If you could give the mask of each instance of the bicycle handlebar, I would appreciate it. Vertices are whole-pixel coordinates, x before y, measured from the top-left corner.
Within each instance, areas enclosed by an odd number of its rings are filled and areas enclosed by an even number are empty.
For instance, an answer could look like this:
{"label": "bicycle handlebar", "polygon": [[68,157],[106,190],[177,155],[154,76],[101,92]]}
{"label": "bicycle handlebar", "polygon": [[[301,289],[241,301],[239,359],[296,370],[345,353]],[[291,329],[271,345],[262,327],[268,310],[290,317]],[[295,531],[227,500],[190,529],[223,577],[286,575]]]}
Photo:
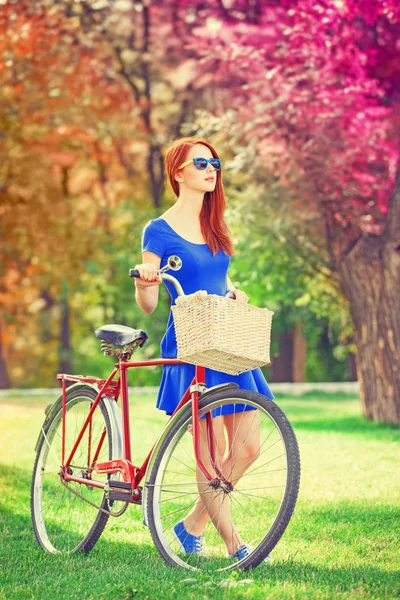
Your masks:
{"label": "bicycle handlebar", "polygon": [[[164,280],[166,280],[171,281],[171,282],[174,286],[177,292],[178,296],[184,295],[184,291],[179,282],[175,277],[166,273],[162,272],[162,270],[157,270],[157,274]],[[140,278],[140,274],[138,270],[136,269],[130,269],[129,272],[129,276],[132,277]]]}
{"label": "bicycle handlebar", "polygon": [[[177,256],[170,256],[166,265],[162,269],[157,270],[157,274],[161,277],[162,280],[167,280],[171,282],[174,286],[177,292],[178,296],[185,295],[182,287],[180,283],[176,278],[164,272],[167,270],[179,270],[182,265],[181,259]],[[138,269],[129,269],[129,277],[141,278]],[[234,295],[228,291],[225,296],[230,298],[235,299]]]}

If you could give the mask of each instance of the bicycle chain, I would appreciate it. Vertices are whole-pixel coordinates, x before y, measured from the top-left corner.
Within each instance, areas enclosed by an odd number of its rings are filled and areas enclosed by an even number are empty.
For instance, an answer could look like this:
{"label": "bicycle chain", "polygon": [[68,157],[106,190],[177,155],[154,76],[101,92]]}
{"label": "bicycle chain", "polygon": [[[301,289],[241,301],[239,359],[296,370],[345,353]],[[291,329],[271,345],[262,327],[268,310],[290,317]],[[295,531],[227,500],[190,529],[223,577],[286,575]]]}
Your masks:
{"label": "bicycle chain", "polygon": [[69,487],[65,481],[61,480],[62,485],[67,488],[67,490],[71,492],[75,495],[83,500],[90,505],[106,514],[113,517],[118,517],[122,515],[127,509],[128,507],[128,503],[125,503],[125,505],[121,510],[116,513],[114,513],[101,507],[90,501],[82,495],[77,492],[70,487]]}

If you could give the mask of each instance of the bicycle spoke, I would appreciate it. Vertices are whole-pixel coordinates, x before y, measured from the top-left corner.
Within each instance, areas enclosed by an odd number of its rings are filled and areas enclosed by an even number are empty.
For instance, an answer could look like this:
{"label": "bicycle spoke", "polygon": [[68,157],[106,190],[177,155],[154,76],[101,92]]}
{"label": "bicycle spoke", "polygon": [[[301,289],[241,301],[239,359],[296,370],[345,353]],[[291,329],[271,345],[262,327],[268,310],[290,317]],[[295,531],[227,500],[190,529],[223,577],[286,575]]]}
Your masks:
{"label": "bicycle spoke", "polygon": [[240,478],[245,477],[255,474],[254,473],[258,476],[258,475],[270,473],[280,471],[287,471],[287,469],[286,468],[274,469],[269,470],[255,473],[256,470],[262,467],[260,466],[253,470],[243,474]]}
{"label": "bicycle spoke", "polygon": [[[169,502],[176,499],[181,499],[185,496],[190,495],[196,495],[200,497],[207,494],[214,493],[216,492],[213,490],[206,490],[208,491],[200,492],[183,492],[177,496],[169,497],[163,500],[160,500],[161,503],[165,502]],[[176,493],[176,491],[170,490],[163,490],[164,493]]]}
{"label": "bicycle spoke", "polygon": [[255,495],[257,494],[245,493],[241,492],[241,490],[237,490],[239,494],[240,494],[246,497],[247,498],[257,498],[265,500],[265,496]]}
{"label": "bicycle spoke", "polygon": [[176,509],[175,510],[165,514],[163,514],[163,518],[165,518],[173,514],[174,514],[184,511],[182,510],[187,510],[193,506],[196,501],[196,498],[195,500],[186,505],[182,508]]}
{"label": "bicycle spoke", "polygon": [[171,474],[185,476],[187,476],[187,474],[183,472],[171,471],[173,470],[168,469],[166,472],[166,473]]}
{"label": "bicycle spoke", "polygon": [[253,488],[243,489],[236,489],[235,487],[235,490],[241,493],[245,492],[246,491],[253,490],[268,489],[284,487],[286,486],[282,485],[274,485],[272,486],[266,486]]}
{"label": "bicycle spoke", "polygon": [[242,508],[242,509],[246,515],[249,515],[258,526],[259,523],[259,518],[255,517],[249,510],[248,508],[245,509],[241,503],[238,499],[238,498],[232,495],[231,494],[231,499],[233,503],[235,503]]}
{"label": "bicycle spoke", "polygon": [[[231,458],[225,466],[225,468],[229,465],[238,454],[239,452],[244,446],[246,442],[247,438],[245,438],[243,442],[232,456]],[[251,423],[249,429],[251,428],[252,424],[253,424],[257,414],[258,414],[257,411],[254,411],[254,415]],[[239,427],[238,427],[231,445],[231,448],[235,447],[234,446],[234,440],[239,430]],[[231,478],[232,468],[229,477],[229,481]],[[257,429],[257,426],[253,432],[254,434]],[[244,410],[243,413],[244,415]]]}
{"label": "bicycle spoke", "polygon": [[178,462],[179,462],[185,466],[190,470],[194,472],[196,472],[196,470],[191,467],[190,467],[183,462],[183,461],[176,458],[177,457],[172,457]]}
{"label": "bicycle spoke", "polygon": [[[244,413],[246,412],[245,409],[247,405],[246,403],[241,413],[241,418],[240,416],[239,422],[236,428],[234,436],[231,443],[231,447],[233,447],[238,431],[239,433],[241,422],[243,418]],[[235,411],[234,412],[235,414]]]}
{"label": "bicycle spoke", "polygon": [[[280,458],[283,456],[285,456],[285,453],[282,454],[276,457],[275,458],[268,461],[259,467],[261,468],[261,466],[264,466],[273,462],[279,458]],[[273,445],[271,446],[262,452],[259,456],[259,457],[271,448]],[[255,468],[254,471],[251,473],[255,474],[253,473],[257,470]],[[250,472],[248,473],[249,474],[250,474]]]}
{"label": "bicycle spoke", "polygon": [[[184,452],[185,452],[188,457],[193,463],[196,468],[196,461],[195,461],[193,456],[191,456],[183,446],[179,443],[179,447],[181,447]],[[196,471],[195,467],[194,469],[192,468],[192,470]],[[190,467],[187,465],[188,468],[190,468],[192,467]]]}
{"label": "bicycle spoke", "polygon": [[[275,430],[276,429],[272,429],[270,433],[264,442],[260,445],[260,449],[259,450],[261,451],[261,449],[266,442],[267,442],[269,438]],[[231,469],[229,476],[229,480],[231,480],[233,471],[233,469]],[[268,448],[263,451],[264,452],[259,452],[259,456],[269,449],[270,448]],[[244,467],[251,463],[251,460],[250,460],[246,463],[245,463]],[[232,458],[231,461],[233,458],[232,456]],[[265,419],[264,420],[265,422]],[[242,446],[243,448],[243,445]]]}
{"label": "bicycle spoke", "polygon": [[[193,482],[175,483],[177,484],[167,483],[168,487],[175,487],[191,485],[201,484],[204,482],[200,481],[191,481]],[[162,483],[160,484],[154,484],[146,483],[146,487],[162,487],[167,484]]]}

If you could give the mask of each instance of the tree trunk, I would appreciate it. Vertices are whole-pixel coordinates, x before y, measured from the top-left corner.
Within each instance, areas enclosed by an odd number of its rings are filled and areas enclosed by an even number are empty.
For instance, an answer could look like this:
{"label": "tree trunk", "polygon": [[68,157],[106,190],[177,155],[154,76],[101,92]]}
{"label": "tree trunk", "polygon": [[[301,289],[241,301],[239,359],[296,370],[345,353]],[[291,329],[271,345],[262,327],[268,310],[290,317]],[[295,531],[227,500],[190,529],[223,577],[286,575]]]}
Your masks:
{"label": "tree trunk", "polygon": [[271,368],[271,382],[305,382],[305,374],[307,351],[307,344],[302,332],[302,323],[297,323],[294,328],[281,334],[279,338],[279,354],[273,358]]}
{"label": "tree trunk", "polygon": [[293,382],[293,331],[288,331],[281,334],[279,338],[279,347],[278,356],[274,357],[271,366],[271,382]]}
{"label": "tree trunk", "polygon": [[70,334],[70,328],[69,317],[70,313],[69,308],[68,296],[66,294],[61,301],[60,344],[60,373],[71,374],[71,357]]}
{"label": "tree trunk", "polygon": [[357,370],[356,357],[354,353],[350,353],[348,356],[347,362],[348,366],[348,380],[351,381],[357,381],[358,379],[357,374]]}
{"label": "tree trunk", "polygon": [[6,362],[3,349],[4,348],[3,339],[3,335],[4,328],[2,325],[2,320],[0,315],[0,389],[9,389],[11,386],[10,378],[9,378],[7,370]]}
{"label": "tree trunk", "polygon": [[41,297],[46,303],[42,310],[40,312],[38,316],[38,321],[40,325],[40,341],[44,344],[48,343],[51,339],[53,331],[53,325],[51,315],[51,310],[55,303],[54,299],[53,299],[48,290],[44,289],[41,292]]}
{"label": "tree trunk", "polygon": [[306,363],[307,353],[307,343],[304,337],[303,332],[303,327],[302,323],[298,322],[295,326],[293,340],[293,373],[292,382],[305,382]]}
{"label": "tree trunk", "polygon": [[400,171],[398,170],[396,182],[389,206],[386,224],[383,233],[379,236],[369,235],[361,237],[341,262],[339,267],[343,289],[350,303],[350,309],[354,325],[357,350],[357,369],[363,415],[373,420],[394,423],[400,422],[400,242]]}

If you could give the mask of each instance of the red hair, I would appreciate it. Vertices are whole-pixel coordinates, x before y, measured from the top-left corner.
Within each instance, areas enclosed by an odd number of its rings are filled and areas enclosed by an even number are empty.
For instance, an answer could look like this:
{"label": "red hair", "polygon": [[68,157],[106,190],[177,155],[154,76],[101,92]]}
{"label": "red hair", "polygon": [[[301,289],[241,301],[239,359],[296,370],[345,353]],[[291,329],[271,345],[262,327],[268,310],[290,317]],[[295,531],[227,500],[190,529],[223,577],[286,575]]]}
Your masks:
{"label": "red hair", "polygon": [[[200,215],[200,222],[201,232],[207,244],[215,256],[220,249],[226,254],[235,254],[230,232],[224,218],[224,213],[226,206],[226,201],[220,172],[217,176],[215,189],[210,192],[205,192],[204,198]],[[218,154],[211,144],[204,139],[192,137],[183,137],[175,140],[167,150],[165,158],[165,167],[169,182],[176,196],[179,197],[179,184],[175,179],[178,168],[186,159],[190,147],[196,144],[203,144],[209,148],[214,158],[219,158]]]}

